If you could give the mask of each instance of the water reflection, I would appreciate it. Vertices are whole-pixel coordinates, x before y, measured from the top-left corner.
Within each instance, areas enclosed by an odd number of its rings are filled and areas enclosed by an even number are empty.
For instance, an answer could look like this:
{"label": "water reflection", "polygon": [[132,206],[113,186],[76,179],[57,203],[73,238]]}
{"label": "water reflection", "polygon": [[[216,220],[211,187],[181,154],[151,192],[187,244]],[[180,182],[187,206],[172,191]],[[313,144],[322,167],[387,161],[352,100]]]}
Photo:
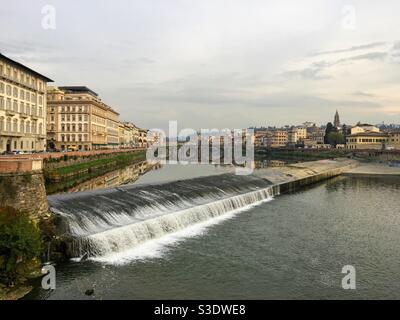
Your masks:
{"label": "water reflection", "polygon": [[[114,187],[126,184],[133,183],[139,179],[139,177],[150,171],[160,169],[161,165],[158,163],[151,163],[147,161],[143,161],[99,175],[94,177],[88,176],[75,181],[69,181],[64,185],[59,183],[55,185],[48,185],[48,194],[54,193],[67,192],[78,192]],[[59,190],[51,190],[56,187]]]}
{"label": "water reflection", "polygon": [[114,187],[126,184],[133,183],[138,180],[140,176],[146,173],[151,170],[157,170],[161,168],[161,165],[157,163],[151,163],[144,161],[113,171],[109,172],[105,174],[90,180],[84,182],[70,189],[69,192],[83,192],[81,191],[100,189]]}

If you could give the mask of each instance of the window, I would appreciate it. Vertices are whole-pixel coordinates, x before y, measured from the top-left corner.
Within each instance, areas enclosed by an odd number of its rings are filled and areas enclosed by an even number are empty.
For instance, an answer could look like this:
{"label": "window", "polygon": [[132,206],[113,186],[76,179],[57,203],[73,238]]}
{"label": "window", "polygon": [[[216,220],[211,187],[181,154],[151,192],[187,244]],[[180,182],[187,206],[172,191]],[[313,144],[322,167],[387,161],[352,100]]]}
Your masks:
{"label": "window", "polygon": [[11,132],[11,118],[7,118],[6,129],[7,132]]}
{"label": "window", "polygon": [[0,93],[4,94],[4,83],[2,82],[0,82]]}
{"label": "window", "polygon": [[20,133],[24,133],[25,123],[24,125],[24,120],[21,120],[20,125]]}

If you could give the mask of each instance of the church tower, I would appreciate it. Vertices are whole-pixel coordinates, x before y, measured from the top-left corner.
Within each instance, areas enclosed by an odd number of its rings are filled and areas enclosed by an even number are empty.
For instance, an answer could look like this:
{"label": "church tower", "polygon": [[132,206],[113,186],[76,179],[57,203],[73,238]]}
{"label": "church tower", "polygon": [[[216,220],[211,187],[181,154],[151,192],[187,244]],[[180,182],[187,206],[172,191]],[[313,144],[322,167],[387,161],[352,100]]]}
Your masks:
{"label": "church tower", "polygon": [[339,128],[340,126],[340,119],[338,111],[336,110],[335,116],[334,119],[334,127]]}

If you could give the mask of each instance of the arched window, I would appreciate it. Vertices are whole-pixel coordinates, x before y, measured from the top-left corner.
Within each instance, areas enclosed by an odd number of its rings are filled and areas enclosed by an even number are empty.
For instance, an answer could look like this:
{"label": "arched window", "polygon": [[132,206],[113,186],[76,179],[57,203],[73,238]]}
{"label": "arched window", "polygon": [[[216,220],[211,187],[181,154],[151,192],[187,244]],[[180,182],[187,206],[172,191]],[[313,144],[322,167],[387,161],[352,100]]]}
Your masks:
{"label": "arched window", "polygon": [[27,120],[26,125],[25,133],[28,133],[29,134],[31,129],[30,124],[29,120],[28,122]]}
{"label": "arched window", "polygon": [[43,134],[43,125],[41,122],[39,125],[39,132],[37,133],[42,134]]}
{"label": "arched window", "polygon": [[5,125],[4,122],[4,117],[0,117],[0,131],[4,131],[5,127],[3,126]]}

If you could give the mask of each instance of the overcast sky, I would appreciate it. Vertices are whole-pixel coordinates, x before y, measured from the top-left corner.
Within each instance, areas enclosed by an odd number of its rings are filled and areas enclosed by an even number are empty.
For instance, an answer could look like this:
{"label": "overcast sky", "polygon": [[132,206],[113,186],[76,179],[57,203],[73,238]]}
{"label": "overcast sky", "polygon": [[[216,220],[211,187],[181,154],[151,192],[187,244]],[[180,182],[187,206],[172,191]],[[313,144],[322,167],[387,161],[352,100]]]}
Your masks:
{"label": "overcast sky", "polygon": [[[400,0],[355,0],[351,1],[291,0],[225,0],[116,0],[52,1],[0,0],[0,52],[52,78],[56,85],[86,85],[98,93],[103,100],[121,113],[121,118],[147,128],[166,128],[169,120],[177,120],[180,128],[240,128],[256,125],[272,125],[299,124],[305,121],[312,121],[321,124],[333,120],[334,113],[338,108],[343,123],[352,124],[358,121],[377,123],[400,123]],[[56,11],[56,29],[42,28],[42,8],[46,5],[53,5]]]}

